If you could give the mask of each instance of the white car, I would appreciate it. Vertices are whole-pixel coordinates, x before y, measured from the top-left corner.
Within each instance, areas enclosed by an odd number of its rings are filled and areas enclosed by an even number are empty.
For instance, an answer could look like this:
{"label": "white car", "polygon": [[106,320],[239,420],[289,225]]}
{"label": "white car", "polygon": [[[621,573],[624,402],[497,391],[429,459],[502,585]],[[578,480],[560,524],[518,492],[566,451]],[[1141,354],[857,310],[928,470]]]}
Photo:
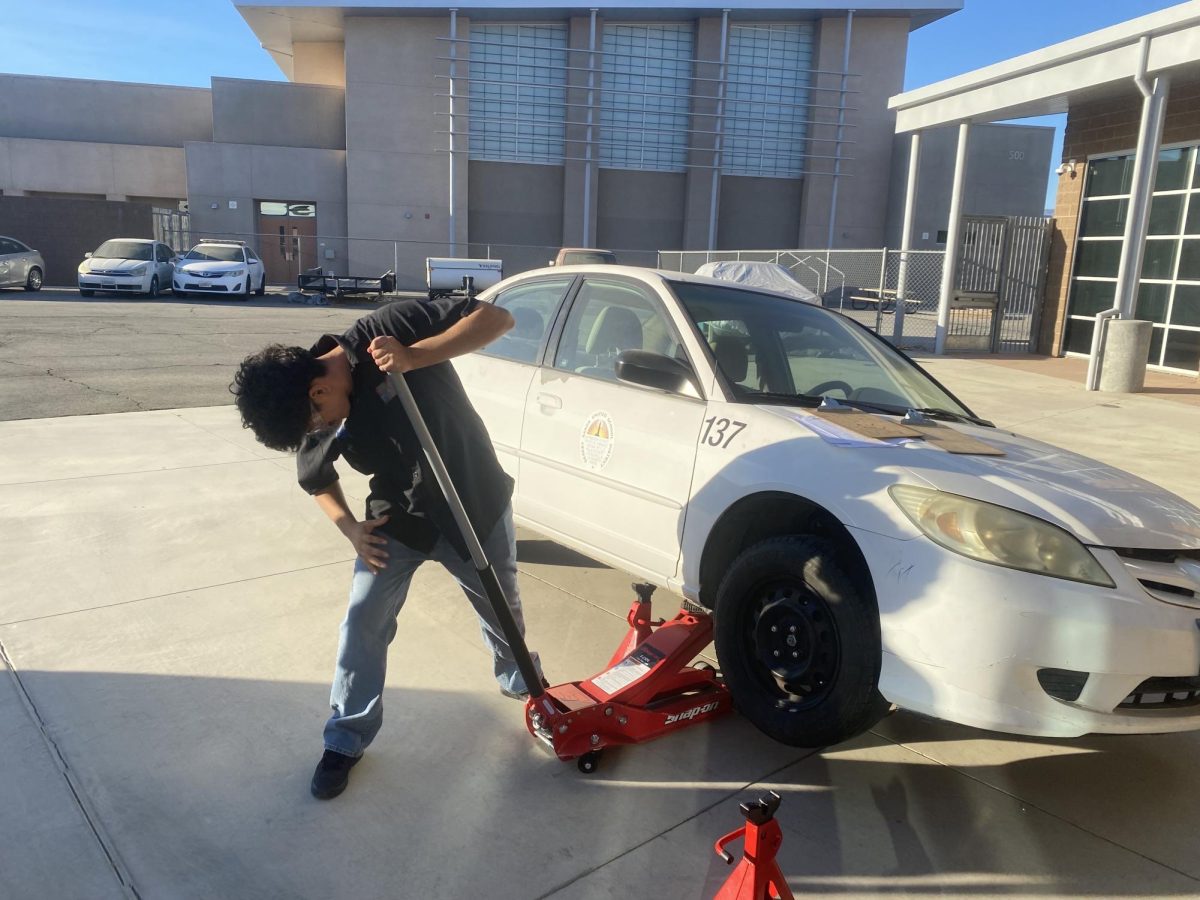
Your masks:
{"label": "white car", "polygon": [[175,257],[174,251],[164,243],[148,239],[122,238],[105,241],[93,252],[87,254],[76,270],[80,296],[89,297],[100,291],[139,294],[156,298],[161,290],[171,286]]}
{"label": "white car", "polygon": [[246,301],[252,292],[261,297],[265,291],[265,269],[261,260],[253,250],[240,241],[202,240],[177,262],[173,282],[173,291],[184,296],[195,294],[214,294]]}
{"label": "white car", "polygon": [[814,747],[838,742],[871,725],[892,704],[959,723],[1030,735],[1076,736],[1091,732],[1164,732],[1200,729],[1200,510],[1167,491],[1112,467],[990,426],[900,352],[845,316],[782,296],[695,276],[627,267],[592,266],[525,272],[480,295],[514,314],[514,329],[482,351],[454,362],[507,470],[516,480],[517,521],[584,553],[670,590],[714,612],[716,653],[738,708],[761,730],[786,743]]}

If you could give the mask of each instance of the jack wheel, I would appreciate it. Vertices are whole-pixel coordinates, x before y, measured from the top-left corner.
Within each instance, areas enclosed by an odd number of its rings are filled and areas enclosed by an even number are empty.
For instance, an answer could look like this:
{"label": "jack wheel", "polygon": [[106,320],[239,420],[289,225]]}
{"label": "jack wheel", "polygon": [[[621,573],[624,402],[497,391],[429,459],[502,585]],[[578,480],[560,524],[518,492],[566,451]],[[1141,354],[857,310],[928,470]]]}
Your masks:
{"label": "jack wheel", "polygon": [[597,772],[600,755],[599,751],[589,751],[578,758],[577,762],[577,766],[580,772],[587,775]]}

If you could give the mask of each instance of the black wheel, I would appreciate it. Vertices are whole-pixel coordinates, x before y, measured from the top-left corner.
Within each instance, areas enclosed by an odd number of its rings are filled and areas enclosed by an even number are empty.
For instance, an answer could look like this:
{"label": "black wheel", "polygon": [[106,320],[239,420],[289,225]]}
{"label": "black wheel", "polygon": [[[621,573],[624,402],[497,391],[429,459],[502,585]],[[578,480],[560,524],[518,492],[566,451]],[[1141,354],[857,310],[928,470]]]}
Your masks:
{"label": "black wheel", "polygon": [[255,291],[255,295],[260,297],[265,294],[265,273],[264,273],[259,286],[257,290]]}
{"label": "black wheel", "polygon": [[846,574],[831,544],[813,537],[791,536],[762,541],[745,550],[730,567],[719,588],[715,604],[715,643],[724,678],[739,711],[763,732],[786,745],[818,747],[840,743],[876,723],[888,707],[877,689],[882,656],[877,605],[873,598],[862,594]]}
{"label": "black wheel", "polygon": [[247,280],[242,290],[234,295],[235,299],[243,302],[248,301],[251,293],[251,282],[248,276]]}
{"label": "black wheel", "polygon": [[598,751],[589,751],[578,758],[577,762],[577,766],[580,772],[584,774],[592,774],[598,769],[599,757],[600,755]]}
{"label": "black wheel", "polygon": [[147,295],[150,298],[157,298],[159,295],[159,282],[157,276],[153,276],[149,288]]}
{"label": "black wheel", "polygon": [[81,297],[92,297],[96,293],[92,290],[79,288],[79,293]]}
{"label": "black wheel", "polygon": [[43,284],[43,274],[40,268],[34,267],[28,271],[26,286],[26,290],[33,292],[40,291]]}

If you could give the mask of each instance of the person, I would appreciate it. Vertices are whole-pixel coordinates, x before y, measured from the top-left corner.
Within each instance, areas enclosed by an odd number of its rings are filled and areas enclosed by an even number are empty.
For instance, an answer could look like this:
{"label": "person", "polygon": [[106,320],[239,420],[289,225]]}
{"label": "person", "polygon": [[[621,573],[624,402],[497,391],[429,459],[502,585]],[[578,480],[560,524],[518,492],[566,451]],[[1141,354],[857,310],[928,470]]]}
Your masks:
{"label": "person", "polygon": [[[319,800],[335,798],[347,787],[350,771],[381,729],[387,652],[415,570],[426,560],[441,563],[458,582],[475,609],[502,694],[520,699],[529,693],[434,474],[386,373],[403,373],[523,634],[524,628],[516,577],[516,555],[511,503],[513,482],[499,464],[485,427],[448,360],[483,347],[513,327],[509,312],[463,295],[428,300],[398,300],[367,314],[341,335],[324,334],[310,349],[273,344],[243,360],[230,387],[244,423],[267,448],[296,452],[298,481],[357,551],[348,607],[341,629],[322,756],[313,775],[311,791]],[[364,519],[356,520],[340,487],[334,463],[339,457],[371,479]]]}

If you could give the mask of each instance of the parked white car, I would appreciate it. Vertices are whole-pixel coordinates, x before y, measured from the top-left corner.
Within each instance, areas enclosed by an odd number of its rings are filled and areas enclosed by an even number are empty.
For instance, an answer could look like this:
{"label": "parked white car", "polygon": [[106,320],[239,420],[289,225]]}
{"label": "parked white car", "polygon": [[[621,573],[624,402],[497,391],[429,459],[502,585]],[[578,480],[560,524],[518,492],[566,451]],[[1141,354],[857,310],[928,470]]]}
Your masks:
{"label": "parked white car", "polygon": [[175,257],[174,251],[165,244],[149,239],[121,238],[104,241],[94,252],[85,254],[85,258],[77,267],[80,296],[89,297],[100,291],[141,294],[150,297],[158,297],[160,290],[171,286]]}
{"label": "parked white car", "polygon": [[173,286],[175,293],[185,296],[192,294],[212,294],[230,296],[245,301],[252,291],[260,297],[265,291],[265,269],[261,260],[253,250],[240,241],[202,240],[180,259],[176,265]]}
{"label": "parked white car", "polygon": [[[1073,737],[1091,732],[1163,732],[1200,729],[1200,510],[1165,490],[1101,463],[990,426],[902,353],[846,317],[810,304],[697,276],[625,267],[540,269],[508,279],[481,297],[512,312],[516,327],[483,351],[454,361],[508,471],[515,479],[517,520],[572,548],[660,585],[714,612],[716,652],[738,707],[761,730],[784,742],[808,747],[836,743],[871,725],[892,704],[960,723],[1016,733]],[[879,437],[899,430],[903,416],[919,439]]]}

